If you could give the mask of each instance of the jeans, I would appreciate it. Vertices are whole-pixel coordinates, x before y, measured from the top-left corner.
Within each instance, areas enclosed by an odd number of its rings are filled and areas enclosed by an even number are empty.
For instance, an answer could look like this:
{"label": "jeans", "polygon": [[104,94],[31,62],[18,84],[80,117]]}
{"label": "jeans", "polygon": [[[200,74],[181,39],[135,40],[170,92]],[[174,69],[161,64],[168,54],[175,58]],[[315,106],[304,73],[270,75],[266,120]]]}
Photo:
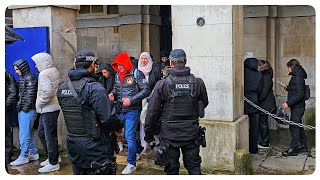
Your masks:
{"label": "jeans", "polygon": [[136,161],[137,145],[136,133],[137,129],[139,114],[139,112],[134,110],[135,111],[131,111],[124,113],[120,113],[120,115],[119,117],[121,121],[124,121],[125,127],[125,137],[127,141],[128,145],[128,155],[127,159],[128,163],[133,164],[131,165],[136,165]]}
{"label": "jeans", "polygon": [[38,154],[37,153],[37,147],[35,141],[34,136],[32,132],[34,122],[37,116],[37,114],[35,110],[33,109],[26,112],[20,111],[18,114],[19,128],[19,132],[20,146],[21,152],[19,157],[27,157],[30,155]]}
{"label": "jeans", "polygon": [[38,134],[42,145],[45,151],[48,155],[49,161],[51,165],[56,165],[58,162],[58,158],[59,154],[58,149],[57,128],[57,121],[60,111],[58,110],[59,111],[50,112],[41,114],[39,120]]}

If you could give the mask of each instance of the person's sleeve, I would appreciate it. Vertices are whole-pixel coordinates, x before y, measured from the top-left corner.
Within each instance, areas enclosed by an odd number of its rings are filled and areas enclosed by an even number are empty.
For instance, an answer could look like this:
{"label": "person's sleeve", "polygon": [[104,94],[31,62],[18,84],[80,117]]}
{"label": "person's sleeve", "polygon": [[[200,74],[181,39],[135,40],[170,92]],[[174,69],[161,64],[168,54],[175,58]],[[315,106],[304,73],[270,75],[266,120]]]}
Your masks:
{"label": "person's sleeve", "polygon": [[13,106],[16,103],[17,99],[17,85],[15,80],[13,76],[9,75],[9,81],[10,81],[8,89],[9,91],[8,95],[6,99],[6,106],[9,107]]}
{"label": "person's sleeve", "polygon": [[156,135],[160,133],[160,118],[162,106],[162,96],[164,80],[160,80],[162,81],[158,81],[155,86],[153,91],[153,95],[150,98],[147,110],[145,122],[145,129],[144,127],[145,133],[145,138],[146,142],[151,142],[153,139],[153,135]]}
{"label": "person's sleeve", "polygon": [[272,81],[271,81],[268,79],[263,78],[261,83],[262,89],[260,94],[259,95],[259,101],[263,101],[267,96],[270,88],[272,85]]}
{"label": "person's sleeve", "polygon": [[42,76],[41,82],[43,83],[39,84],[41,87],[41,92],[42,92],[40,96],[37,96],[36,107],[37,108],[41,108],[47,104],[54,95],[52,83],[50,80],[51,79],[47,76]]}
{"label": "person's sleeve", "polygon": [[205,84],[201,78],[197,78],[196,81],[197,79],[199,86],[198,84],[199,99],[197,100],[201,100],[203,102],[205,109],[209,103],[208,100],[208,96]]}
{"label": "person's sleeve", "polygon": [[136,81],[139,91],[138,93],[131,97],[129,97],[131,105],[134,105],[140,102],[142,102],[143,99],[149,96],[151,92],[150,93],[150,88],[146,79],[144,75],[141,71],[138,70],[138,76],[136,80]]}
{"label": "person's sleeve", "polygon": [[24,103],[25,109],[30,109],[32,104],[35,102],[37,93],[37,81],[34,77],[30,76],[26,78],[26,94],[27,98],[26,96],[25,101]]}

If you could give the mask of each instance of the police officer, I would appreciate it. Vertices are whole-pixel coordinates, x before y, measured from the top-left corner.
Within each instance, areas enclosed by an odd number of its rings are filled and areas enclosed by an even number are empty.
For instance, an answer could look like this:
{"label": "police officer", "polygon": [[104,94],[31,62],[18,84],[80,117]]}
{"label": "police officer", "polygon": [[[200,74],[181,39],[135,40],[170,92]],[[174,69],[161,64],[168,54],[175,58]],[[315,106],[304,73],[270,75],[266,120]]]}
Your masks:
{"label": "police officer", "polygon": [[167,154],[169,162],[165,164],[165,172],[168,174],[179,174],[180,162],[179,164],[180,149],[182,150],[184,166],[188,170],[188,174],[197,175],[201,174],[201,158],[199,155],[199,139],[198,134],[199,122],[198,124],[199,116],[197,109],[197,102],[202,101],[205,108],[208,104],[208,99],[205,84],[201,78],[195,78],[193,74],[190,73],[190,68],[185,66],[187,61],[185,52],[181,49],[176,49],[171,51],[169,58],[173,65],[173,67],[168,70],[169,75],[164,79],[157,82],[154,88],[154,93],[150,99],[147,111],[145,126],[145,139],[149,144],[154,140],[153,135],[157,135],[160,134],[160,144],[166,147]]}
{"label": "police officer", "polygon": [[67,146],[69,159],[72,163],[73,171],[74,174],[114,174],[113,170],[115,161],[113,147],[110,136],[110,128],[105,128],[112,126],[116,121],[111,115],[112,105],[107,96],[105,88],[96,80],[93,74],[96,58],[94,53],[86,50],[82,50],[76,54],[74,66],[75,68],[68,71],[68,77],[65,82],[59,86],[57,95],[65,120],[67,131]]}

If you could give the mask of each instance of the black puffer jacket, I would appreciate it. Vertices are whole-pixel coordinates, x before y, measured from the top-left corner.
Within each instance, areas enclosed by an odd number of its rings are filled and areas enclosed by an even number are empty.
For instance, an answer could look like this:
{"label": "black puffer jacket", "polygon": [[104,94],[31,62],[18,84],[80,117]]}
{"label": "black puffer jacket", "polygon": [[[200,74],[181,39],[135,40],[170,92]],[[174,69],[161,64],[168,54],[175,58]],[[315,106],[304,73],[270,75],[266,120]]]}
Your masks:
{"label": "black puffer jacket", "polygon": [[[258,96],[259,98],[259,106],[264,109],[270,112],[274,109],[276,108],[276,104],[274,95],[273,90],[272,72],[267,72],[263,71],[262,73],[262,77],[261,84],[262,88],[261,91]],[[265,114],[261,111],[259,111],[259,114]]]}
{"label": "black puffer jacket", "polygon": [[286,102],[290,108],[305,107],[305,101],[304,97],[305,93],[305,79],[307,79],[307,75],[306,72],[302,66],[297,66],[299,67],[295,67],[289,75],[293,75],[292,76],[286,89],[288,93],[287,102]]}
{"label": "black puffer jacket", "polygon": [[18,83],[19,87],[19,91],[18,96],[19,100],[17,106],[17,110],[20,111],[27,112],[32,109],[35,109],[36,98],[37,92],[37,80],[33,74],[31,73],[29,65],[27,61],[20,59],[22,60],[18,60],[13,63],[13,66],[16,66],[21,72],[21,76]]}
{"label": "black puffer jacket", "polygon": [[[106,90],[107,92],[107,96],[112,91],[114,84],[115,80],[115,76],[116,72],[113,69],[110,64],[101,64],[99,67],[98,71],[99,81]],[[108,78],[105,78],[102,74],[102,70],[105,69],[110,72],[110,74]]]}
{"label": "black puffer jacket", "polygon": [[[258,60],[255,58],[247,58],[244,63],[244,94],[249,100],[258,105],[258,98],[259,86],[261,87],[260,83],[261,81],[262,75],[261,73],[257,71],[258,67]],[[245,114],[252,113],[258,113],[258,110],[249,104],[245,101],[244,104],[244,112]]]}
{"label": "black puffer jacket", "polygon": [[16,105],[17,99],[17,85],[14,77],[11,75],[6,71],[5,72],[5,96],[6,110],[9,111]]}
{"label": "black puffer jacket", "polygon": [[122,106],[122,112],[128,112],[134,110],[142,111],[142,100],[150,95],[150,89],[148,83],[147,83],[144,75],[140,70],[136,70],[136,77],[134,77],[134,73],[135,69],[134,67],[129,74],[125,75],[123,85],[121,85],[121,84],[118,73],[116,76],[115,84],[113,89],[112,92],[115,96],[115,100],[125,98],[129,98],[130,100],[131,105],[129,106]]}

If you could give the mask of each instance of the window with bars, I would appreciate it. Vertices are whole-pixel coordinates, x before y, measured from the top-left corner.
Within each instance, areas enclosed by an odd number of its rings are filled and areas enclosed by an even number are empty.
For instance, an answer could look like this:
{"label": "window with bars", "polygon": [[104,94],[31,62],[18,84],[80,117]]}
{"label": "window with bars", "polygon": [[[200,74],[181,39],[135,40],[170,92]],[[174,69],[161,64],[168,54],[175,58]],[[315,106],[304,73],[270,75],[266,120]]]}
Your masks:
{"label": "window with bars", "polygon": [[79,15],[80,14],[117,14],[119,13],[118,9],[118,5],[109,5],[105,6],[101,5],[80,5]]}

